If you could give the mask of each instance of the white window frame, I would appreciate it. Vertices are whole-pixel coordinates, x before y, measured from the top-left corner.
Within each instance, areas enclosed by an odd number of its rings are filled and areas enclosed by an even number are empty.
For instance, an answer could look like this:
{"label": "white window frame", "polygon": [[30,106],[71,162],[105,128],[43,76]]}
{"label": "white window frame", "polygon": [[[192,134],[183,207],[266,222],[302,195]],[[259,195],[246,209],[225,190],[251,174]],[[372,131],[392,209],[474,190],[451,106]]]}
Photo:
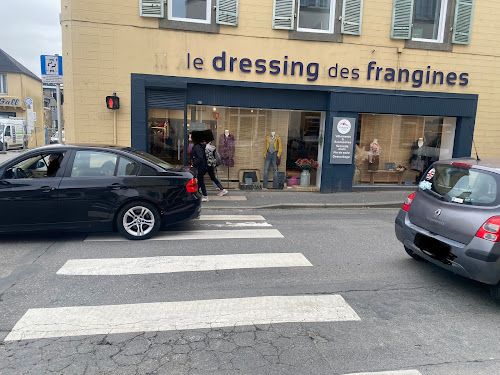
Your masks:
{"label": "white window frame", "polygon": [[[0,74],[0,94],[4,94],[7,95],[8,93],[7,78],[7,74]],[[1,90],[3,86],[5,88],[5,92]]]}
{"label": "white window frame", "polygon": [[[441,9],[440,14],[438,34],[437,39],[414,38],[412,37],[411,39],[412,41],[432,43],[443,43],[444,39],[444,32],[447,16],[447,14],[448,0],[442,0],[441,3]],[[412,26],[412,34],[413,32],[413,24]],[[416,15],[413,15],[413,21],[415,16]]]}
{"label": "white window frame", "polygon": [[339,0],[329,0],[330,2],[330,10],[329,29],[327,30],[322,30],[306,28],[301,28],[299,27],[300,17],[300,0],[298,0],[297,15],[297,31],[300,32],[320,33],[327,34],[333,34],[334,32],[334,23],[335,13],[336,1],[341,1]]}
{"label": "white window frame", "polygon": [[174,21],[190,22],[195,23],[210,24],[211,22],[211,10],[212,0],[206,0],[206,9],[207,19],[205,20],[187,18],[177,17],[173,17],[172,15],[172,11],[173,1],[169,1],[167,2],[168,10],[168,19]]}

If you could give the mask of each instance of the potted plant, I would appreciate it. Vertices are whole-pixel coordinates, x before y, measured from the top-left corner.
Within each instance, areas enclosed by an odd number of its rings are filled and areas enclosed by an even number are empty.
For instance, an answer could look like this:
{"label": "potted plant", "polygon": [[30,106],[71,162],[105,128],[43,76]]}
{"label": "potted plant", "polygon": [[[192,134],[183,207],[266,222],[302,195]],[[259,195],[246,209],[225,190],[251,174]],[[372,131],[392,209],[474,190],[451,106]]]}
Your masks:
{"label": "potted plant", "polygon": [[302,187],[309,187],[310,185],[310,170],[319,168],[318,167],[318,162],[312,159],[308,159],[304,158],[305,159],[299,159],[294,163],[303,171],[301,172],[300,185]]}

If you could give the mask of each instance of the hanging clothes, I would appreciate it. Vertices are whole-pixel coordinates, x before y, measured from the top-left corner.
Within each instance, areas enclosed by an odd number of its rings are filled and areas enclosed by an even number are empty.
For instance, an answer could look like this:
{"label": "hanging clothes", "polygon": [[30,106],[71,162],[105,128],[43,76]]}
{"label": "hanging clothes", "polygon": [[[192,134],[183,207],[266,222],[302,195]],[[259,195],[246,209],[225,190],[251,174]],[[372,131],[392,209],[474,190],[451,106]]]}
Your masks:
{"label": "hanging clothes", "polygon": [[219,153],[221,157],[222,161],[221,166],[235,167],[234,166],[235,142],[234,136],[230,134],[227,137],[225,134],[221,134],[219,138],[218,147]]}
{"label": "hanging clothes", "polygon": [[381,147],[378,143],[374,142],[370,143],[370,148],[368,156],[368,170],[371,171],[377,171],[379,167],[379,160],[381,153]]}
{"label": "hanging clothes", "polygon": [[418,140],[412,144],[410,157],[409,161],[411,164],[411,169],[416,171],[423,172],[427,169],[428,163],[428,148],[425,142],[419,147]]}

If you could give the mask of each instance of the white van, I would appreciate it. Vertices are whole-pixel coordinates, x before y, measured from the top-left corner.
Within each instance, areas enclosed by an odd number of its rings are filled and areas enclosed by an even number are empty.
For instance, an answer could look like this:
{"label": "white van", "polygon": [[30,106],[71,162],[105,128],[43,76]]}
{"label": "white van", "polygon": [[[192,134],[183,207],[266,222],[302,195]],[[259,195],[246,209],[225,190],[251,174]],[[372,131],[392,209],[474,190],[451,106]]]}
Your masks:
{"label": "white van", "polygon": [[0,152],[2,149],[2,144],[4,151],[15,148],[26,148],[28,139],[26,131],[26,123],[24,119],[15,118],[11,118],[5,119],[0,118]]}

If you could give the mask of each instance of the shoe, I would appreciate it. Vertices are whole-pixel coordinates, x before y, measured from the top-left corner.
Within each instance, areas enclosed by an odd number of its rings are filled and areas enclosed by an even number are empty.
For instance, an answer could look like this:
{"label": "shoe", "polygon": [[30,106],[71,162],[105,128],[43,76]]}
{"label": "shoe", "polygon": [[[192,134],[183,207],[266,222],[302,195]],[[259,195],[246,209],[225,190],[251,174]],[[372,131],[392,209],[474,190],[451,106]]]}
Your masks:
{"label": "shoe", "polygon": [[203,196],[201,201],[204,202],[208,202],[209,200],[208,196]]}
{"label": "shoe", "polygon": [[227,194],[229,192],[225,189],[221,190],[218,194],[218,196],[223,196]]}

